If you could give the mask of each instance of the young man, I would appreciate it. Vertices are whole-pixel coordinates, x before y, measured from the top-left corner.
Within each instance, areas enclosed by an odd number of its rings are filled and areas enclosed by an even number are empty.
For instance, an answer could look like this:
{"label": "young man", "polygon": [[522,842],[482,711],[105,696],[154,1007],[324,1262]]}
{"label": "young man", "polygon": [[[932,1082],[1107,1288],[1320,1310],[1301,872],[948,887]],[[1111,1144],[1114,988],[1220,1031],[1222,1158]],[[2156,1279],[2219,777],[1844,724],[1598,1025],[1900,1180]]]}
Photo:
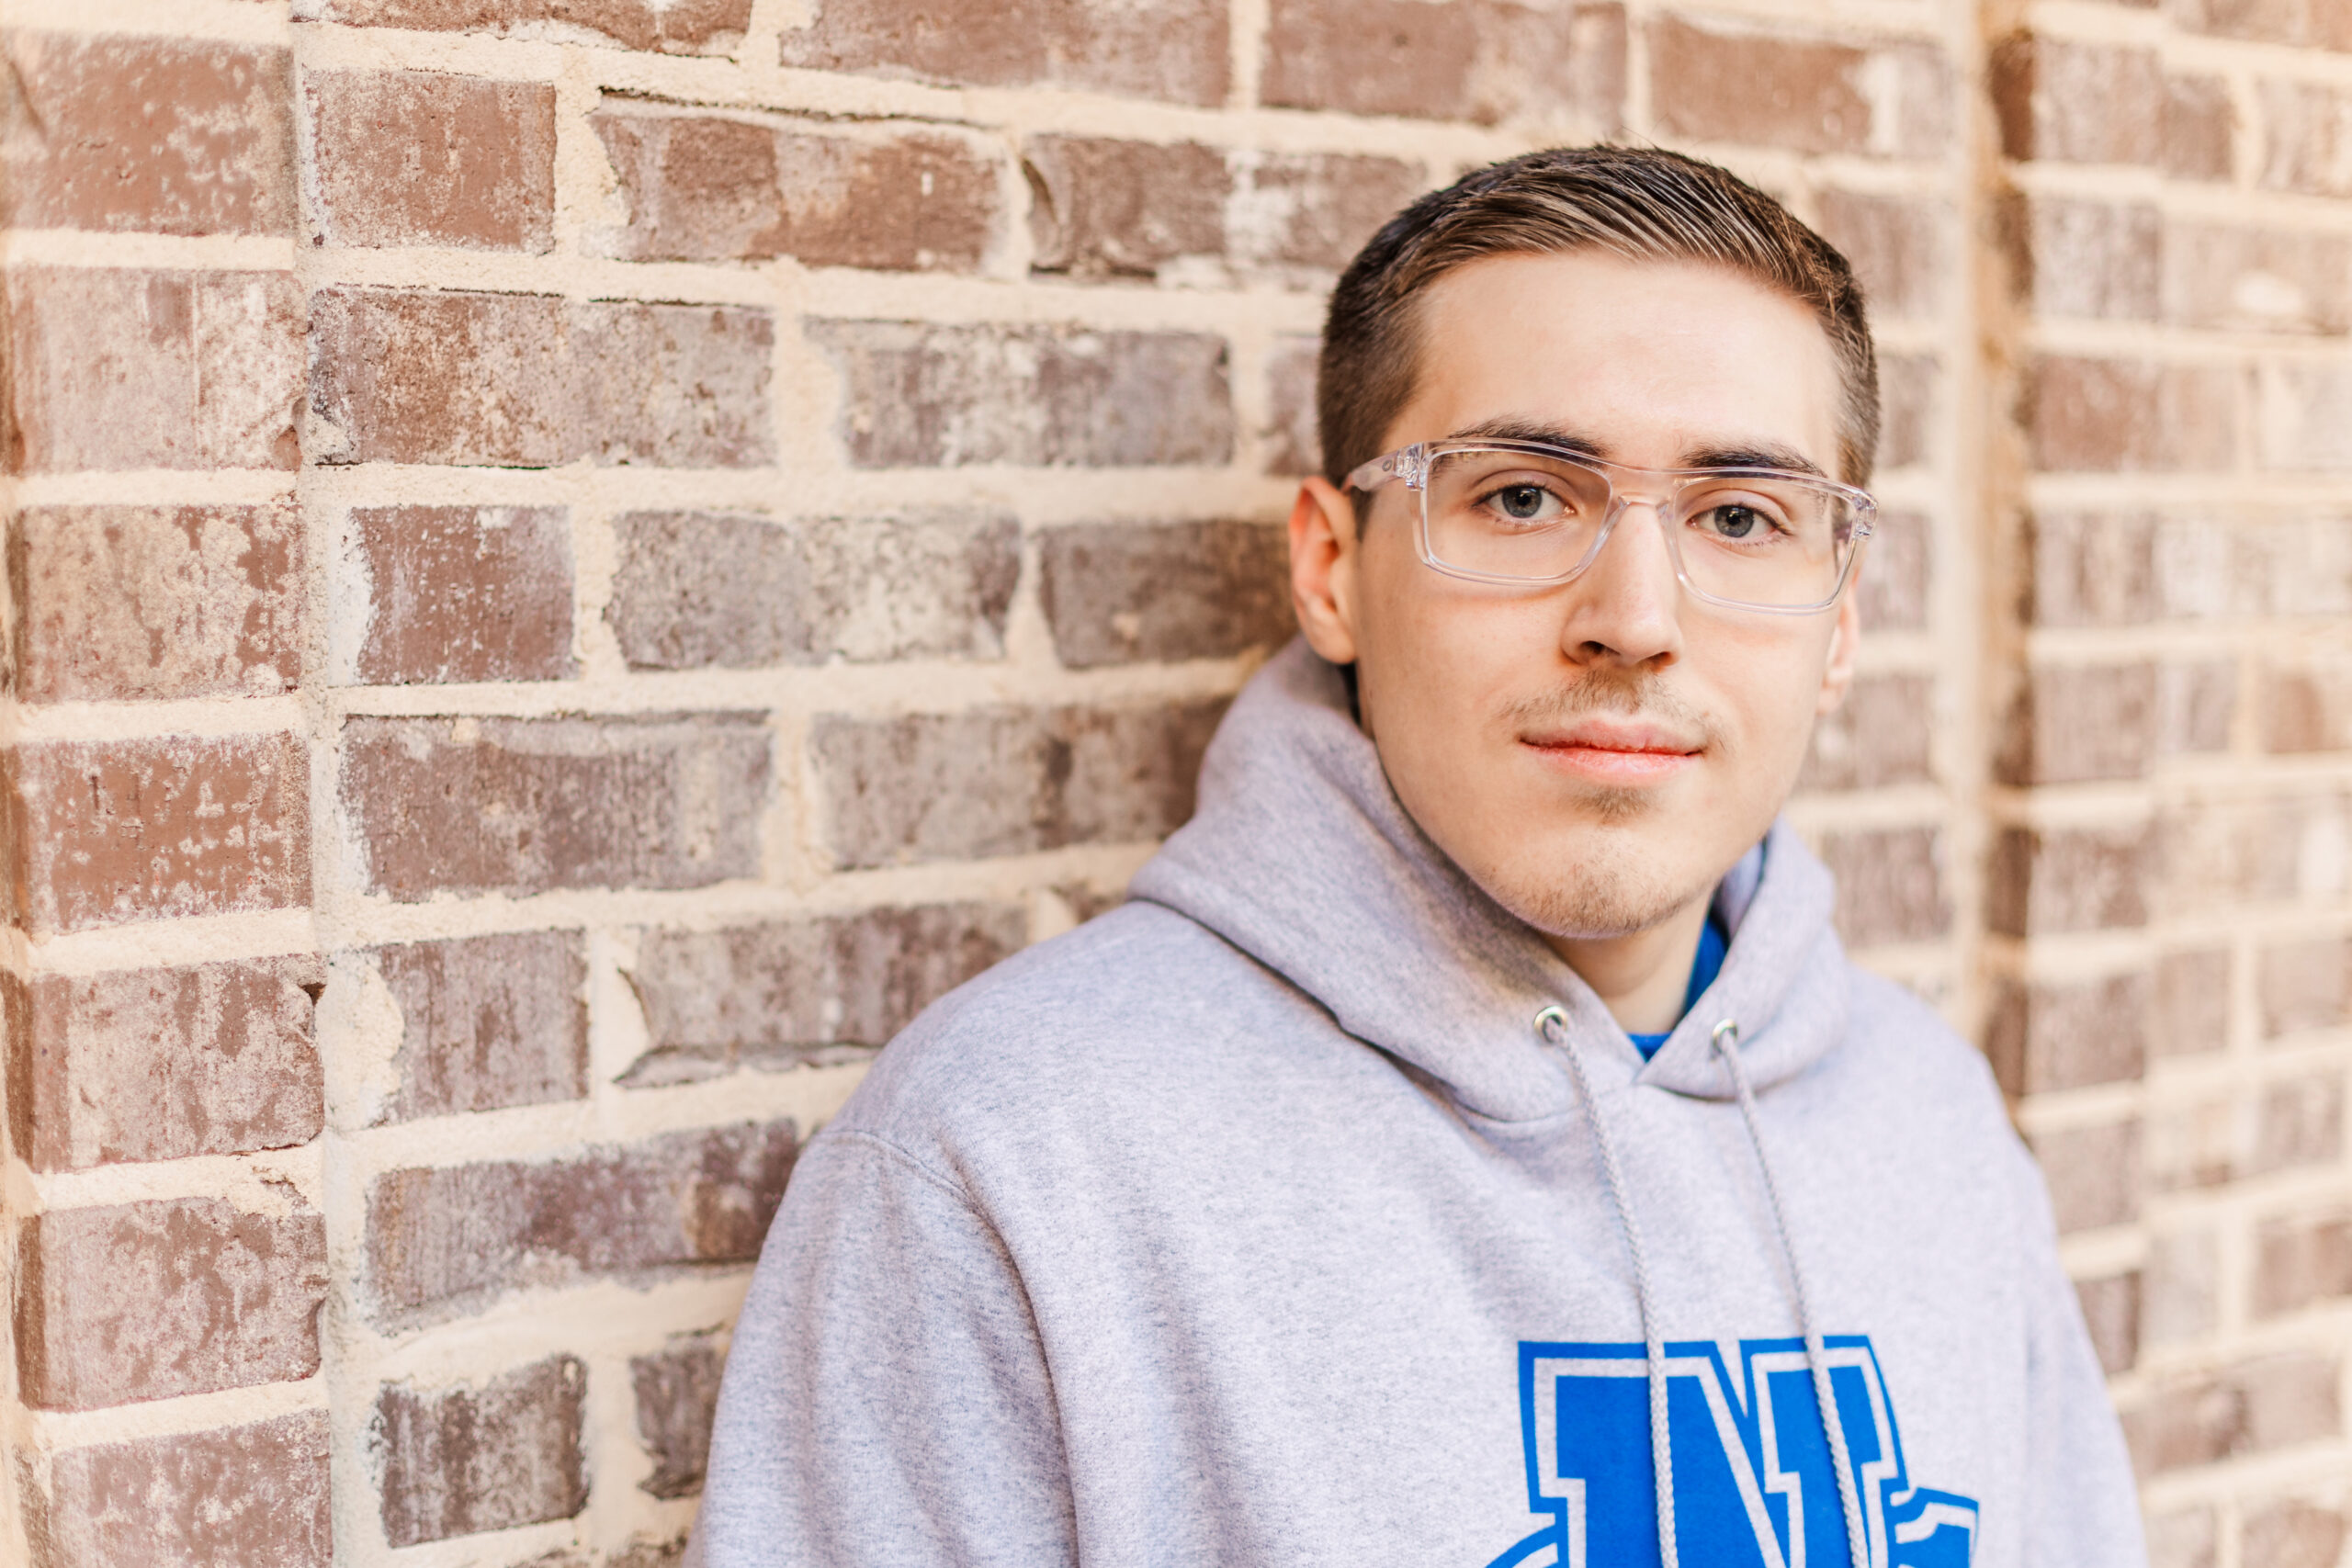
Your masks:
{"label": "young man", "polygon": [[1304,484],[1291,520],[1293,592],[1303,635],[1238,696],[1207,756],[1198,814],[1136,878],[1127,905],[965,986],[910,1027],[802,1158],[734,1336],[694,1550],[707,1568],[761,1564],[1645,1564],[1792,1568],[2138,1563],[2143,1556],[2129,1466],[2055,1245],[2043,1190],[1979,1056],[1905,992],[1849,966],[1830,927],[1830,878],[1776,816],[1852,668],[1877,397],[1862,300],[1843,259],[1777,205],[1721,170],[1663,152],[1602,148],[1528,155],[1420,200],[1373,240],[1334,295],[1320,375],[1328,475]]}

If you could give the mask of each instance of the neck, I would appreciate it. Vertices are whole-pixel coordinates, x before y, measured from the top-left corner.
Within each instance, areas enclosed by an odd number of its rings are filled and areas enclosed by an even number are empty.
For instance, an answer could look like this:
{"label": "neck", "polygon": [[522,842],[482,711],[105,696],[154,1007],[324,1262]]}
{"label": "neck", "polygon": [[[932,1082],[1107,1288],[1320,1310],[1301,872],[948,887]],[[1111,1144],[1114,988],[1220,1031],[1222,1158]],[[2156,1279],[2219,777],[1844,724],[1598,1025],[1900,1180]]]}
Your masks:
{"label": "neck", "polygon": [[1713,897],[1709,892],[1652,926],[1621,936],[1599,939],[1547,937],[1547,942],[1591,988],[1628,1033],[1657,1033],[1669,1031],[1679,1021],[1684,997]]}

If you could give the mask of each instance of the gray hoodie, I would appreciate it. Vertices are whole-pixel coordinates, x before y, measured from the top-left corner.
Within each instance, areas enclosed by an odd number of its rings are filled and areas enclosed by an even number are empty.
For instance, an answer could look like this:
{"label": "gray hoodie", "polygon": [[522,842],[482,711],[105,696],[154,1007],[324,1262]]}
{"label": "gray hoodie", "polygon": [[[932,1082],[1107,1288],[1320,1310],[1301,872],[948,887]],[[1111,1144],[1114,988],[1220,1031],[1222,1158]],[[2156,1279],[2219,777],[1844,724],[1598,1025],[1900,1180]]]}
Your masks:
{"label": "gray hoodie", "polygon": [[1733,936],[1720,976],[1647,1063],[1566,964],[1462,875],[1403,812],[1329,666],[1294,644],[1238,696],[1205,759],[1198,814],[1135,879],[1126,906],[1011,960],[933,1006],[896,1041],[801,1158],[734,1334],[690,1562],[757,1565],[1350,1564],[1836,1568],[2139,1564],[2144,1558],[2126,1454],[2055,1246],[2047,1197],[1980,1057],[1905,990],[1850,966],[1831,928],[1832,880],[1784,827],[1725,880],[1716,905]]}

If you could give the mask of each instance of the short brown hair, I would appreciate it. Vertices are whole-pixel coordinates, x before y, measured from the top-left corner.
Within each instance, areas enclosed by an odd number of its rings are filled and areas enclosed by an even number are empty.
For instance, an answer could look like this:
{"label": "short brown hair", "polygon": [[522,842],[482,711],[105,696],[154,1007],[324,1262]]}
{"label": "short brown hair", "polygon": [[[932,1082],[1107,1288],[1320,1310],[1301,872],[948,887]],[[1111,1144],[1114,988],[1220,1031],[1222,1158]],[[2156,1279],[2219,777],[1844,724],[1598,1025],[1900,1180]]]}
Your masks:
{"label": "short brown hair", "polygon": [[1388,428],[1411,397],[1419,366],[1415,305],[1419,292],[1454,267],[1493,255],[1597,250],[1629,260],[1695,262],[1728,267],[1810,307],[1826,333],[1841,373],[1838,476],[1849,484],[1866,483],[1873,465],[1880,419],[1875,358],[1861,291],[1843,256],[1774,199],[1717,165],[1662,149],[1601,145],[1536,152],[1489,166],[1415,201],[1378,231],[1344,272],[1330,300],[1319,365],[1317,408],[1326,476],[1337,486],[1359,465],[1381,455]]}

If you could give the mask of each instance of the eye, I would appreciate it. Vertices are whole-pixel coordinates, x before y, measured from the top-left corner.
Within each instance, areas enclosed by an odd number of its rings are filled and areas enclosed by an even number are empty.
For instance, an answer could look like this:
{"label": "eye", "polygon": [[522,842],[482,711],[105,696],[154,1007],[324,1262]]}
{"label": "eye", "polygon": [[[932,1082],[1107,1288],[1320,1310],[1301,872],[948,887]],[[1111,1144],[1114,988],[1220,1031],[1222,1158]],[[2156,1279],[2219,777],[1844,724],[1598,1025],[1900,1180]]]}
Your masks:
{"label": "eye", "polygon": [[1548,521],[1560,514],[1563,509],[1559,499],[1545,486],[1532,482],[1512,482],[1497,487],[1482,497],[1482,504],[1501,519],[1515,523],[1535,523]]}
{"label": "eye", "polygon": [[1693,524],[1715,537],[1734,542],[1761,542],[1781,529],[1777,520],[1767,509],[1741,501],[1721,501],[1706,507],[1693,516]]}

